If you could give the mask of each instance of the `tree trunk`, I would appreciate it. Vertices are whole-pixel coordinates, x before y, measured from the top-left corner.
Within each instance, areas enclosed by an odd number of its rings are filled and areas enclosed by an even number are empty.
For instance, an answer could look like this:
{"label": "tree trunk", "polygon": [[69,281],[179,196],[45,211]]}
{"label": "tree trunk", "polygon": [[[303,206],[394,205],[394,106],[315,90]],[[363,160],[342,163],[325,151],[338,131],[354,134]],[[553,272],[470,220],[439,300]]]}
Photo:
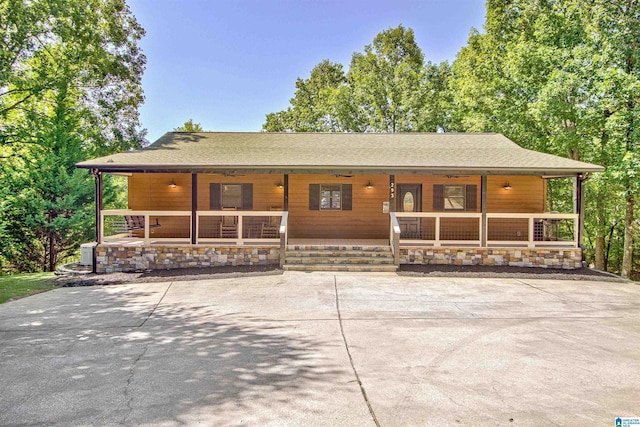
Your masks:
{"label": "tree trunk", "polygon": [[633,232],[634,210],[634,198],[630,191],[629,192],[626,199],[625,226],[624,232],[623,255],[623,259],[621,271],[621,276],[624,278],[629,278],[632,272],[631,271],[633,263]]}
{"label": "tree trunk", "polygon": [[605,245],[606,223],[604,212],[605,211],[602,192],[597,190],[596,201],[596,217],[595,232],[596,236],[595,253],[595,258],[594,262],[595,268],[601,271],[606,271],[605,254]]}
{"label": "tree trunk", "polygon": [[49,258],[49,267],[48,271],[53,272],[55,269],[56,260],[55,247],[55,239],[51,234],[49,237],[49,246],[48,250],[49,254],[48,258]]}
{"label": "tree trunk", "polygon": [[595,254],[595,269],[602,271],[605,269],[604,258],[605,238],[601,235],[596,235]]}

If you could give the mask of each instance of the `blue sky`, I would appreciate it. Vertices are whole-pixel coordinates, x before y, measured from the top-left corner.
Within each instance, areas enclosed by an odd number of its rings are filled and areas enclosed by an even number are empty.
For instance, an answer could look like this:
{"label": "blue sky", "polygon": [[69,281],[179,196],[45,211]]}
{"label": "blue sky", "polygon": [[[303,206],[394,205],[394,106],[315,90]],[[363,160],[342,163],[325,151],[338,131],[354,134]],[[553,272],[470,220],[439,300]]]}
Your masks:
{"label": "blue sky", "polygon": [[148,131],[147,137],[151,142],[191,118],[209,131],[259,131],[267,113],[285,109],[294,92],[296,77],[307,78],[312,68],[324,59],[343,64],[346,72],[353,53],[362,51],[380,31],[400,25],[413,29],[418,43],[429,61],[453,60],[461,47],[465,45],[471,27],[482,29],[485,13],[484,0],[359,0],[355,1],[335,0],[128,0],[129,4],[138,21],[147,31],[141,46],[148,59],[143,81],[146,100],[141,109],[141,123]]}

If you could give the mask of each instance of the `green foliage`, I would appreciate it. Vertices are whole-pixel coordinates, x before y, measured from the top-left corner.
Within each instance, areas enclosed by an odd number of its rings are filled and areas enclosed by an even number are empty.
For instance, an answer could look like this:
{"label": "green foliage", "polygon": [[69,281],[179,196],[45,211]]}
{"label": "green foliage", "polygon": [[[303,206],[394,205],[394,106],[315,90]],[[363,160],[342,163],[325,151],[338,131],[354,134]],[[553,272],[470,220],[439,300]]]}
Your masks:
{"label": "green foliage", "polygon": [[52,289],[56,286],[54,282],[52,273],[34,273],[30,274],[23,274],[8,276],[0,276],[0,304],[12,300],[24,297],[48,290]]}
{"label": "green foliage", "polygon": [[349,69],[345,75],[342,65],[325,60],[314,67],[309,78],[305,80],[299,78],[296,82],[296,91],[287,110],[267,114],[263,131],[328,132],[376,132],[431,131],[445,130],[449,128],[450,116],[448,109],[451,98],[448,91],[448,78],[451,72],[449,64],[445,62],[437,65],[424,61],[424,55],[415,41],[413,30],[399,26],[383,31],[375,37],[372,44],[365,46],[363,53],[353,53]]}
{"label": "green foliage", "polygon": [[193,119],[189,119],[189,120],[185,122],[182,126],[175,128],[174,129],[175,132],[204,132],[203,128],[202,128],[201,124],[197,123],[193,123]]}
{"label": "green foliage", "polygon": [[337,108],[336,101],[341,89],[347,82],[341,65],[325,60],[314,67],[309,78],[305,80],[298,78],[295,85],[296,89],[294,96],[290,101],[291,105],[287,110],[267,114],[263,130],[269,132],[285,131],[306,132],[331,132],[344,130],[342,121],[342,111]]}
{"label": "green foliage", "polygon": [[139,147],[144,139],[144,133],[138,131],[138,107],[143,99],[140,83],[145,60],[137,45],[144,32],[134,19],[124,0],[0,0],[0,14],[3,18],[0,33],[4,49],[0,57],[0,202],[0,272],[53,270],[58,261],[75,253],[80,243],[92,237],[93,219],[93,180],[87,172],[75,169],[75,163],[88,158]]}
{"label": "green foliage", "polygon": [[[638,98],[640,86],[637,66],[640,52],[637,41],[640,37],[637,1],[618,1],[598,0],[588,3],[578,0],[554,0],[542,2],[531,0],[490,0],[487,4],[486,33],[472,32],[467,46],[462,49],[453,65],[452,91],[455,108],[455,121],[460,131],[488,131],[499,132],[526,147],[603,165],[608,171],[593,178],[587,187],[587,234],[588,256],[598,265],[606,264],[610,270],[625,272],[623,267],[633,245],[633,232],[625,233],[624,223],[633,224],[633,205],[640,189],[638,139]],[[628,254],[618,258],[616,244],[622,240]]]}

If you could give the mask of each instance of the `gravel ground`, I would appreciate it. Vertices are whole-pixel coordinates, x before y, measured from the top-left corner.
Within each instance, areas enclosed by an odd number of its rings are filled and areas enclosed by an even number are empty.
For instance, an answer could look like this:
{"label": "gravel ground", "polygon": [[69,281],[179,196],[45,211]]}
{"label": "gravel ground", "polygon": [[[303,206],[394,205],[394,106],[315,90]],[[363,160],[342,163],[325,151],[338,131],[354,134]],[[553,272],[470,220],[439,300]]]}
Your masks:
{"label": "gravel ground", "polygon": [[[158,270],[142,272],[128,273],[96,274],[63,274],[56,277],[56,282],[61,286],[83,286],[134,283],[203,280],[211,279],[271,275],[278,275],[284,272],[276,266],[224,266],[226,267],[197,268],[174,270]],[[624,282],[621,278],[612,274],[586,268],[571,270],[532,268],[486,266],[416,265],[403,265],[398,272],[400,276],[418,276],[441,277],[516,278],[566,280],[591,280],[617,282]]]}
{"label": "gravel ground", "polygon": [[484,278],[488,277],[507,278],[537,279],[568,280],[586,280],[620,282],[626,282],[622,278],[611,273],[601,271],[588,268],[583,268],[571,270],[566,269],[516,267],[504,266],[478,266],[474,265],[468,266],[436,265],[402,265],[398,274],[403,275],[436,277],[440,276],[449,277],[473,277]]}

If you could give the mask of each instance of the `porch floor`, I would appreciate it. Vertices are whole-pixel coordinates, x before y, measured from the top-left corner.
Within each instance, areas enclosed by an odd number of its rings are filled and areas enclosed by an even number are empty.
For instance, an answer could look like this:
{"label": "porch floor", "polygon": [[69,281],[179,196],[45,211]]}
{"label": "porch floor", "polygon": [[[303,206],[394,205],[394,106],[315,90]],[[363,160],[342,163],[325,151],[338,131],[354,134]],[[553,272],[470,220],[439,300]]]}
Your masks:
{"label": "porch floor", "polygon": [[297,238],[288,238],[288,245],[297,246],[389,246],[389,240],[385,239],[328,239],[322,238],[318,239],[308,238],[301,239]]}

